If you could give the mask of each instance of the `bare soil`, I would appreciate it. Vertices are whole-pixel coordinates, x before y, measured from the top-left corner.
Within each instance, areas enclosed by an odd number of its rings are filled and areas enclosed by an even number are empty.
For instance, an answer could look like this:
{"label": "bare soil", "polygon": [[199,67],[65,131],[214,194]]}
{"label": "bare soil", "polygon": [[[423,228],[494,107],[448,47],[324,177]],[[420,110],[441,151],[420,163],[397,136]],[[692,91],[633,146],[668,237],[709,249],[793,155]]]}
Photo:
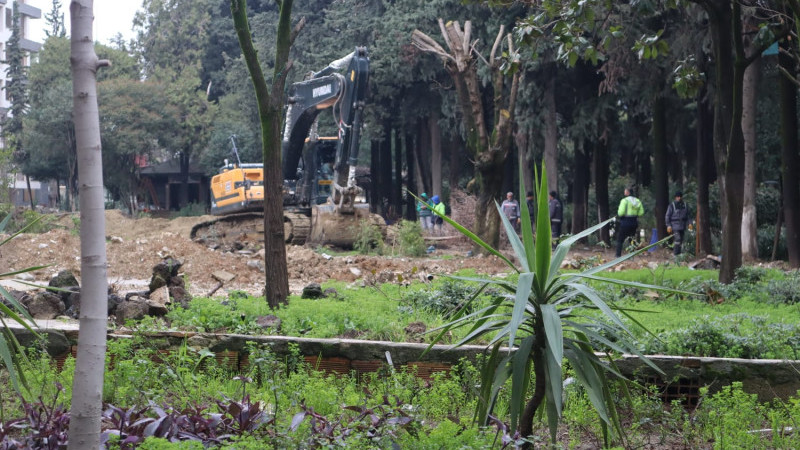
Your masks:
{"label": "bare soil", "polygon": [[[216,250],[190,239],[191,228],[198,223],[210,220],[210,216],[174,218],[131,218],[116,209],[106,212],[108,276],[112,285],[127,286],[149,280],[153,266],[169,255],[183,262],[182,270],[188,282],[187,286],[193,295],[205,295],[218,284],[211,274],[221,270],[237,275],[215,294],[223,295],[232,290],[240,290],[260,296],[265,282],[263,270],[263,253],[252,247],[233,252]],[[340,255],[334,250],[314,249],[308,246],[288,246],[287,251],[291,293],[299,293],[304,286],[312,282],[320,283],[330,280],[350,282],[361,280],[365,283],[397,281],[404,282],[424,279],[427,274],[445,274],[468,268],[490,274],[507,272],[507,268],[498,257],[466,256],[472,247],[463,239],[435,238],[427,243],[437,248],[430,256],[419,258],[390,256]],[[75,226],[77,215],[60,215],[55,222],[55,228],[47,233],[21,235],[0,248],[0,273],[36,266],[48,266],[33,273],[37,282],[46,282],[60,270],[69,270],[80,279],[80,238]],[[586,247],[575,249],[568,259],[575,262],[591,258],[607,260],[614,256],[612,250]],[[664,249],[638,258],[627,267],[640,267],[671,260],[671,255]]]}

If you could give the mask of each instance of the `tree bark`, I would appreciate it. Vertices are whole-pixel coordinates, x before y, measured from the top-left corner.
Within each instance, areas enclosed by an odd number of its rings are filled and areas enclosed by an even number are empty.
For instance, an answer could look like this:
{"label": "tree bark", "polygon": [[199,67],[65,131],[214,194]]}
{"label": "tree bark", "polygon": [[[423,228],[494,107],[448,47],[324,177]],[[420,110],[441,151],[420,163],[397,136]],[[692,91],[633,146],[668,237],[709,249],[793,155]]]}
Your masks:
{"label": "tree bark", "polygon": [[431,177],[430,162],[429,158],[430,154],[431,142],[427,120],[420,118],[417,123],[417,130],[418,134],[414,151],[418,176],[417,183],[421,192],[425,192],[430,196],[436,195],[432,193]]}
{"label": "tree bark", "polygon": [[[596,145],[593,160],[593,174],[597,207],[598,218],[598,222],[602,222],[610,218],[610,212],[608,186],[609,172],[608,159],[609,137],[612,133],[606,130],[604,137],[599,140]],[[601,241],[610,245],[609,227],[605,227],[600,230],[599,237]]]}
{"label": "tree bark", "polygon": [[462,150],[464,143],[460,136],[455,135],[450,142],[449,149],[450,149],[449,156],[449,184],[451,192],[458,187],[461,173],[462,155]]}
{"label": "tree bark", "polygon": [[[445,23],[440,18],[439,23],[448,51],[444,50],[437,42],[417,30],[412,33],[412,43],[423,51],[436,54],[444,60],[446,69],[453,79],[465,129],[467,133],[466,143],[469,154],[475,165],[475,179],[478,189],[478,203],[476,207],[475,233],[495,249],[499,244],[500,219],[494,204],[500,198],[503,182],[503,169],[511,144],[511,134],[519,82],[519,70],[512,75],[510,90],[506,86],[506,77],[500,69],[500,61],[496,56],[501,43],[506,38],[511,51],[513,42],[510,36],[506,36],[502,25],[488,59],[492,76],[493,108],[491,115],[484,111],[483,97],[476,69],[476,59],[472,54],[471,21],[466,21],[463,30],[457,21]],[[495,120],[491,127],[487,123],[487,116]]]}
{"label": "tree bark", "polygon": [[97,95],[96,71],[109,63],[99,60],[94,50],[94,41],[92,37],[93,13],[93,0],[72,0],[70,4],[71,36],[71,67],[73,83],[73,108],[78,157],[78,168],[80,191],[81,272],[82,276],[80,322],[77,357],[74,376],[69,431],[69,449],[100,449],[101,416],[106,340],[108,287],[102,162],[102,153]]}
{"label": "tree bark", "polygon": [[572,194],[573,208],[571,231],[572,234],[577,234],[586,229],[586,219],[588,200],[586,195],[588,184],[588,174],[589,170],[586,152],[586,144],[584,140],[578,139],[575,143],[573,165],[574,173]]}
{"label": "tree bark", "polygon": [[431,190],[430,195],[442,195],[442,148],[441,129],[439,125],[439,118],[440,114],[434,109],[428,119],[429,129],[431,140],[430,152],[431,156]]}
{"label": "tree bark", "polygon": [[544,94],[544,155],[543,159],[545,164],[547,174],[549,190],[558,192],[558,186],[559,182],[558,177],[559,172],[558,161],[558,134],[557,115],[556,96],[555,98],[556,86],[555,68],[553,64],[547,71],[552,75],[548,77],[547,85]]}
{"label": "tree bark", "polygon": [[666,236],[666,228],[665,217],[667,208],[670,201],[669,194],[667,156],[666,129],[666,107],[664,98],[658,95],[653,104],[653,112],[652,145],[654,156],[654,164],[655,168],[654,183],[655,211],[654,209],[656,227],[659,239]]}
{"label": "tree bark", "polygon": [[[414,139],[412,134],[406,133],[404,138],[407,173],[407,190],[412,193],[419,195],[420,192],[416,186],[416,176],[414,152]],[[414,197],[410,195],[407,195],[406,215],[406,219],[410,221],[416,221],[417,217],[416,212],[416,201]]]}
{"label": "tree bark", "polygon": [[741,125],[742,103],[742,92],[745,64],[742,46],[740,4],[730,0],[708,0],[701,3],[708,14],[712,38],[715,67],[714,151],[720,189],[720,204],[722,223],[722,261],[719,273],[719,282],[728,283],[733,281],[736,269],[741,266],[742,255],[741,246],[741,227],[744,187],[744,143]]}
{"label": "tree bark", "polygon": [[394,160],[394,177],[392,197],[393,198],[392,203],[398,220],[403,218],[403,190],[402,192],[403,181],[402,164],[403,166],[402,143],[401,134],[398,130],[394,130],[393,138]]}
{"label": "tree bark", "polygon": [[[782,174],[782,199],[786,241],[790,265],[795,268],[800,267],[800,183],[797,175],[800,171],[800,157],[798,155],[797,118],[797,87],[785,76],[780,76],[779,84],[780,94],[781,122]],[[794,62],[789,56],[782,52],[779,55],[779,64],[791,74],[796,74]]]}
{"label": "tree bark", "polygon": [[370,140],[370,182],[368,194],[371,214],[380,214],[380,179],[381,175],[380,170],[380,147],[378,142],[374,140]]}
{"label": "tree bark", "polygon": [[286,77],[288,69],[289,52],[293,39],[291,24],[291,13],[293,0],[281,0],[278,27],[276,35],[276,49],[271,89],[267,84],[253,44],[247,17],[247,0],[231,0],[231,8],[236,34],[256,92],[262,137],[262,149],[265,199],[264,204],[265,282],[265,297],[270,308],[275,309],[281,304],[287,304],[289,291],[287,263],[283,223],[283,210],[282,197],[283,183],[280,148],[283,98]]}
{"label": "tree bark", "polygon": [[744,143],[744,152],[745,164],[742,227],[741,233],[742,259],[751,261],[758,258],[756,208],[756,190],[757,186],[756,173],[756,153],[757,147],[756,118],[758,113],[757,108],[757,89],[761,68],[761,59],[757,58],[745,71],[743,83],[743,101],[742,124]]}
{"label": "tree bark", "polygon": [[704,93],[699,96],[697,101],[696,134],[696,167],[697,189],[696,196],[697,200],[696,211],[696,257],[702,257],[712,253],[712,245],[710,225],[709,188],[711,181],[710,173],[713,165],[713,140],[709,128],[709,118],[710,114],[707,103],[701,99],[706,95]]}

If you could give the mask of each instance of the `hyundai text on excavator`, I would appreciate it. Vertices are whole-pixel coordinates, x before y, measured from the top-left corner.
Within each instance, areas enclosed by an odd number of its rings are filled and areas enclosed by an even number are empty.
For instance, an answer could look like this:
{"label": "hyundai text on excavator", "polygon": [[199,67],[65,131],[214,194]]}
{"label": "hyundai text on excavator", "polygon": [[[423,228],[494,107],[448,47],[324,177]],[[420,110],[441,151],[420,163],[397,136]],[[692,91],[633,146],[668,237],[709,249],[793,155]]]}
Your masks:
{"label": "hyundai text on excavator", "polygon": [[[306,80],[292,84],[289,91],[281,149],[282,153],[284,228],[287,243],[303,245],[306,241],[342,247],[353,247],[361,220],[366,220],[383,228],[381,217],[369,213],[369,204],[357,201],[362,197],[363,190],[356,182],[356,166],[358,158],[363,111],[368,87],[369,61],[365,47],[357,47],[353,53],[331,63],[321,71],[310,74]],[[256,163],[240,163],[233,138],[234,151],[237,157],[237,164],[226,163],[211,180],[211,214],[221,217],[196,225],[192,230],[192,239],[214,240],[222,235],[255,236],[263,232],[263,165]],[[335,137],[319,137],[317,133],[317,117],[320,112],[331,108],[339,135]]]}

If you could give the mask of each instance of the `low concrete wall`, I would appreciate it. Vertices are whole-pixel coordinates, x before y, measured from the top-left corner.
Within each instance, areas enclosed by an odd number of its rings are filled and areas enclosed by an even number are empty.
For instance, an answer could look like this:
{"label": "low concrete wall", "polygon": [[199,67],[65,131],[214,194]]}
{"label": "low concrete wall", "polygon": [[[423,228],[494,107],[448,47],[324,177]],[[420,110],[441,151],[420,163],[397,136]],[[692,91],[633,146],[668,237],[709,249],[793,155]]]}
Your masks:
{"label": "low concrete wall", "polygon": [[[196,348],[206,348],[218,354],[218,358],[231,368],[240,369],[248,362],[246,353],[248,343],[263,345],[278,355],[289,355],[294,345],[312,366],[331,372],[346,373],[354,371],[359,374],[377,370],[387,364],[387,351],[395,368],[416,366],[419,376],[427,377],[436,372],[445,371],[462,359],[473,360],[487,349],[482,346],[465,346],[453,348],[448,345],[435,345],[426,352],[427,344],[341,339],[315,339],[298,337],[172,332],[149,333],[148,345],[155,349],[166,350],[186,344]],[[706,385],[713,392],[735,381],[741,381],[746,392],[758,394],[760,400],[765,401],[774,398],[785,399],[800,392],[800,361],[730,359],[653,355],[648,358],[666,374],[661,376],[637,357],[626,355],[615,361],[621,373],[629,377],[662,387],[665,400],[679,399],[693,405],[699,397],[699,388]],[[49,340],[48,352],[55,357],[65,356],[67,348],[74,354],[78,328],[74,324],[62,326],[52,320],[42,330]],[[30,343],[31,338],[26,330],[15,328],[21,342]],[[133,336],[110,333],[108,339],[127,339]]]}

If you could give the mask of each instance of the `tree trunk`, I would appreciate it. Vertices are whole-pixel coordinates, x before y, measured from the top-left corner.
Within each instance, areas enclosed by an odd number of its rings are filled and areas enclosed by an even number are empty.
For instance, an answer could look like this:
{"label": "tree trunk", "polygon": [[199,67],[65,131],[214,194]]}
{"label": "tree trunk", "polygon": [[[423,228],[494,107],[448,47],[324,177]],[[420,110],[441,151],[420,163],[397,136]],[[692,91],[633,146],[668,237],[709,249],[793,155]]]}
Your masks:
{"label": "tree trunk", "polygon": [[706,102],[702,100],[704,93],[697,100],[698,107],[696,121],[696,167],[697,189],[696,195],[697,199],[696,212],[696,244],[695,257],[701,257],[712,253],[712,245],[710,225],[709,188],[711,181],[710,173],[713,166],[713,140],[709,128],[709,110]]}
{"label": "tree trunk", "polygon": [[30,177],[27,175],[25,175],[27,191],[28,193],[31,210],[35,210],[36,202],[35,198],[34,197],[32,189],[31,190]]}
{"label": "tree trunk", "polygon": [[258,107],[262,137],[262,148],[265,198],[264,203],[265,279],[265,297],[270,308],[275,309],[281,304],[288,304],[288,275],[284,234],[282,197],[283,183],[280,146],[283,98],[289,53],[293,38],[291,27],[291,13],[293,0],[283,0],[280,4],[279,22],[276,37],[276,49],[271,90],[267,84],[253,44],[248,22],[246,0],[231,0],[231,9],[238,40],[254,86]]}
{"label": "tree trunk", "polygon": [[460,136],[456,135],[451,140],[449,148],[450,149],[449,156],[449,184],[451,192],[459,186],[460,174],[461,174],[462,154],[462,149],[464,145],[463,141]]}
{"label": "tree trunk", "polygon": [[100,449],[101,416],[106,340],[108,291],[103,179],[102,168],[102,153],[97,95],[96,74],[98,68],[108,65],[107,61],[99,61],[94,49],[94,41],[92,37],[93,13],[93,0],[72,0],[70,4],[71,34],[71,66],[73,85],[74,120],[78,155],[78,168],[81,190],[80,195],[81,273],[82,277],[80,319],[77,357],[74,376],[69,431],[69,449]]}
{"label": "tree trunk", "polygon": [[380,214],[380,190],[381,185],[380,180],[381,176],[380,169],[380,144],[375,140],[370,140],[370,182],[368,195],[370,207],[370,212],[374,214]]}
{"label": "tree trunk", "polygon": [[[782,75],[779,81],[781,116],[782,178],[782,192],[783,214],[786,231],[786,241],[790,265],[795,268],[800,267],[800,183],[797,175],[800,171],[800,158],[798,154],[797,119],[797,89],[792,82]],[[796,74],[794,61],[782,52],[779,56],[779,64],[791,74]]]}
{"label": "tree trunk", "polygon": [[393,190],[392,181],[392,171],[391,134],[391,127],[386,128],[387,133],[384,139],[380,141],[381,180],[381,204],[384,217],[388,217],[390,214],[390,208]]}
{"label": "tree trunk", "polygon": [[[610,218],[610,212],[608,186],[609,172],[608,160],[609,138],[612,132],[608,132],[604,133],[607,138],[598,141],[595,147],[593,162],[593,171],[598,218],[598,222],[602,222]],[[604,227],[599,234],[600,241],[610,245],[609,227]]]}
{"label": "tree trunk", "polygon": [[[406,159],[407,175],[407,190],[412,193],[419,195],[420,193],[416,186],[415,166],[414,149],[414,139],[412,134],[406,132],[404,141]],[[410,195],[407,195],[406,215],[406,219],[410,221],[416,221],[416,201],[414,197]]]}
{"label": "tree trunk", "polygon": [[420,187],[421,191],[426,193],[430,196],[437,195],[432,192],[430,162],[429,158],[431,143],[427,120],[419,119],[417,123],[417,129],[418,133],[414,150],[416,165],[418,169],[418,180],[417,185]]}
{"label": "tree trunk", "polygon": [[574,172],[572,193],[573,207],[571,230],[571,234],[577,234],[587,228],[585,219],[587,211],[587,201],[586,194],[588,183],[588,163],[586,155],[586,143],[579,138],[575,143],[573,165]]}
{"label": "tree trunk", "polygon": [[392,197],[393,198],[392,203],[398,220],[403,218],[403,193],[402,189],[403,185],[403,175],[402,167],[403,163],[402,152],[402,142],[400,130],[394,130],[393,140],[394,158],[394,177]]}
{"label": "tree trunk", "polygon": [[558,135],[557,112],[555,93],[556,89],[556,80],[555,73],[556,69],[553,65],[548,71],[553,74],[548,79],[546,88],[544,94],[544,161],[546,169],[548,182],[548,190],[558,192],[558,176],[559,172],[558,161]]}
{"label": "tree trunk", "polygon": [[[517,161],[518,167],[522,167],[522,179],[520,180],[521,188],[525,193],[533,191],[533,178],[532,157],[529,146],[530,139],[527,131],[518,131],[515,135],[515,144],[517,152]],[[524,199],[520,198],[520,202]]]}
{"label": "tree trunk", "polygon": [[743,85],[743,101],[742,124],[744,143],[745,163],[743,209],[741,238],[742,252],[743,259],[752,261],[758,258],[756,208],[756,190],[757,186],[756,173],[756,165],[757,135],[756,131],[757,103],[757,89],[761,66],[761,59],[757,58],[746,70]]}
{"label": "tree trunk", "polygon": [[180,209],[188,205],[189,201],[189,153],[185,152],[181,152],[179,157],[180,167],[180,179],[181,179],[179,195],[179,203],[176,209]]}
{"label": "tree trunk", "polygon": [[656,227],[659,239],[666,236],[666,228],[665,217],[667,208],[670,201],[669,192],[667,162],[666,125],[666,107],[664,98],[658,95],[653,104],[653,112],[652,145],[654,157],[655,174],[654,175],[654,183],[655,211],[654,209]]}
{"label": "tree trunk", "polygon": [[439,115],[438,111],[434,109],[428,119],[429,129],[431,140],[430,152],[431,156],[431,190],[430,195],[442,195],[442,148],[441,129],[439,125]]}
{"label": "tree trunk", "polygon": [[[722,283],[729,283],[733,281],[736,269],[741,266],[741,227],[744,187],[744,144],[741,124],[742,102],[742,92],[745,64],[741,49],[742,43],[740,5],[729,0],[704,3],[709,19],[714,51],[715,71],[714,151],[720,189],[720,205],[722,221],[722,261],[718,279]],[[734,46],[738,56],[733,55]]]}

